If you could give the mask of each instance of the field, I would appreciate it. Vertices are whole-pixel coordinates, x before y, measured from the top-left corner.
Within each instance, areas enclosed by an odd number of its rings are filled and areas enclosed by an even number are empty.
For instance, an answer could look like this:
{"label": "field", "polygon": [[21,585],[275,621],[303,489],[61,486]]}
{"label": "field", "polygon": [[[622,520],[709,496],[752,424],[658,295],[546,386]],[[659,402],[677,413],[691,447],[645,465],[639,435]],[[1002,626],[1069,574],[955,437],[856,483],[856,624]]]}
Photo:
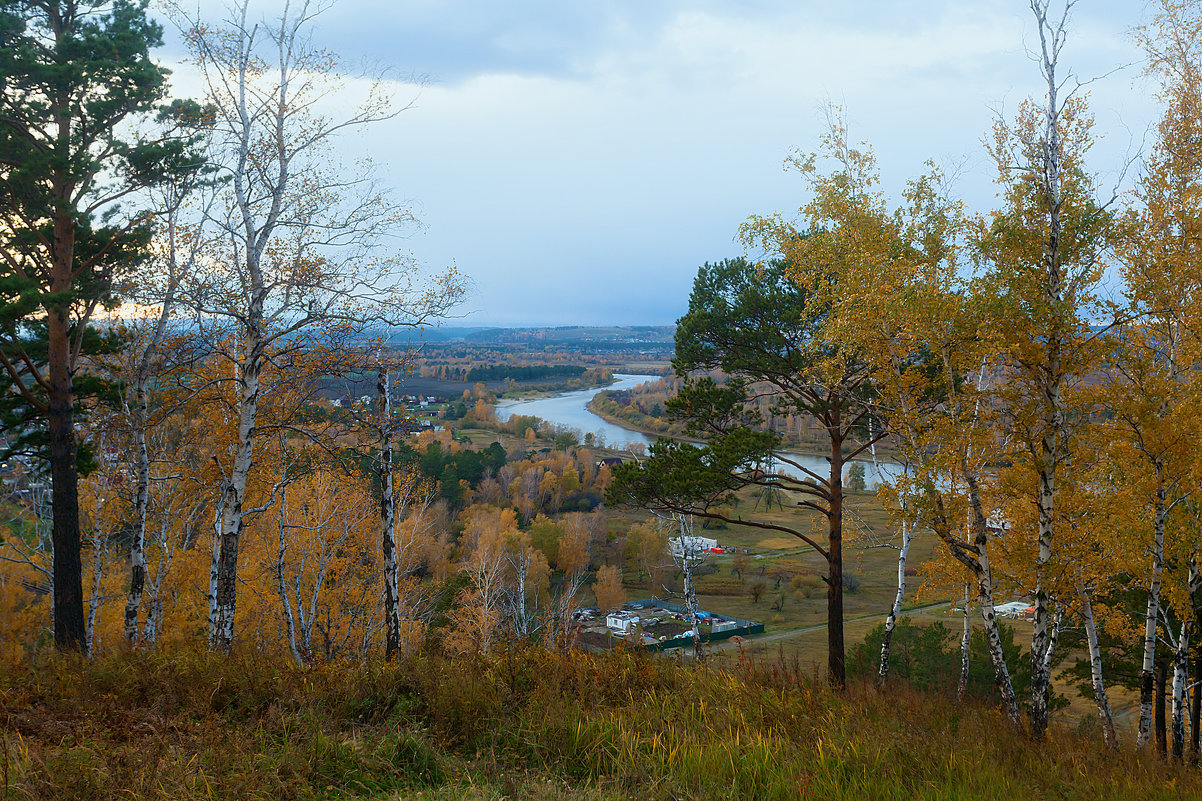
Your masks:
{"label": "field", "polygon": [[[740,557],[730,554],[709,554],[701,570],[703,574],[697,581],[701,608],[765,622],[769,634],[825,623],[825,586],[819,577],[825,573],[825,560],[801,541],[784,534],[741,525],[705,530],[699,526],[696,534],[717,539],[720,546],[747,550],[749,558],[740,578],[735,571]],[[848,493],[845,532],[845,569],[858,583],[856,590],[844,592],[845,615],[850,619],[870,615],[882,620],[896,592],[896,548],[886,546],[898,543],[900,538],[889,522],[889,515],[873,493]],[[787,507],[756,508],[756,499],[750,491],[742,493],[737,511],[764,522],[800,526],[817,532],[819,541],[823,540],[825,520],[812,511]],[[934,535],[920,531],[911,545],[910,564],[918,567],[932,555],[935,547]],[[649,516],[640,512],[612,511],[611,530],[621,530]],[[908,601],[921,588],[922,576],[909,576],[907,590]],[[628,593],[646,593],[656,588],[651,582],[630,583]],[[758,603],[750,593],[751,586],[759,580],[767,585]]]}
{"label": "field", "polygon": [[[701,609],[764,622],[766,631],[739,646],[748,658],[769,662],[781,660],[797,664],[809,676],[824,676],[827,656],[826,605],[825,586],[818,577],[824,569],[824,560],[805,545],[782,535],[747,527],[733,526],[723,529],[698,530],[698,534],[717,539],[720,545],[749,550],[750,563],[741,579],[733,571],[736,556],[709,554],[703,571],[714,570],[698,579],[698,598]],[[847,493],[847,505],[854,513],[845,530],[845,571],[858,578],[858,589],[844,594],[844,639],[848,651],[884,620],[896,591],[897,550],[883,544],[896,544],[900,538],[874,493]],[[903,616],[921,624],[940,622],[957,632],[962,624],[961,613],[940,594],[924,591],[923,563],[932,557],[938,544],[931,532],[919,531],[912,542],[908,566],[918,574],[908,576]],[[1131,730],[1137,718],[1137,697],[1119,686],[1108,689],[1116,725],[1122,731]],[[1092,697],[1080,697],[1076,689],[1059,683],[1058,688],[1070,705],[1055,716],[1071,725],[1097,713]],[[766,522],[820,524],[817,514],[803,510],[773,508],[767,511],[761,506],[755,515]],[[662,588],[647,581],[627,583],[628,597],[642,597]],[[636,512],[615,512],[611,528],[626,526],[646,516]],[[1030,624],[1021,620],[1009,621],[1020,645],[1030,641]],[[768,585],[758,603],[749,592],[749,586],[759,579]],[[749,493],[740,500],[740,508],[747,512],[756,501]],[[723,644],[715,647],[726,651],[734,646]],[[800,589],[791,582],[799,575]]]}

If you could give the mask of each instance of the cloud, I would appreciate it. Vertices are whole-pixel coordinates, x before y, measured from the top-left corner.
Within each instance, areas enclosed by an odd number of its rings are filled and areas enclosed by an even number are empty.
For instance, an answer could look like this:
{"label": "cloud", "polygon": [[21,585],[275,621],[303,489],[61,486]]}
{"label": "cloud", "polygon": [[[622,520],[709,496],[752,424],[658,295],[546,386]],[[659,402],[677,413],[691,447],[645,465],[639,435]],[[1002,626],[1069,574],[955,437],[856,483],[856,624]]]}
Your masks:
{"label": "cloud", "polygon": [[[1012,110],[1023,97],[1040,92],[1038,71],[1025,52],[1034,30],[1022,8],[978,0],[893,3],[865,0],[839,2],[508,2],[405,0],[395,3],[339,0],[320,19],[316,39],[351,60],[366,58],[406,72],[431,73],[435,81],[420,91],[413,109],[361,137],[348,137],[345,148],[371,153],[400,196],[414,198],[427,230],[409,243],[420,260],[434,266],[453,262],[476,280],[479,319],[499,323],[669,322],[682,312],[695,270],[702,262],[739,254],[737,225],[750,214],[794,210],[805,201],[801,179],[779,168],[790,148],[814,149],[822,130],[821,104],[830,99],[846,107],[854,135],[876,146],[887,190],[895,191],[930,158],[966,165],[957,189],[981,211],[993,202],[993,171],[979,145],[998,109]],[[1064,59],[1087,78],[1139,58],[1123,29],[1138,22],[1124,4],[1079,6]],[[1096,163],[1116,174],[1133,132],[1137,138],[1154,114],[1148,92],[1127,73],[1090,86],[1100,124],[1112,134],[1098,149]],[[398,83],[399,96],[410,97],[417,88]]]}

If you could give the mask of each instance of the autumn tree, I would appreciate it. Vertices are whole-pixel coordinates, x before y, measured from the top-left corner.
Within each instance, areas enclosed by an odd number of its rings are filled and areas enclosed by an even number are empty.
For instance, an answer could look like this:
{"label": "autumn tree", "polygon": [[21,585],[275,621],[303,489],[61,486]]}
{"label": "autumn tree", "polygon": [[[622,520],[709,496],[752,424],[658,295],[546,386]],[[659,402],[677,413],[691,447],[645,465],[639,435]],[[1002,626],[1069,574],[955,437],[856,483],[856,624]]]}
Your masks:
{"label": "autumn tree", "polygon": [[604,613],[621,607],[626,601],[626,593],[622,583],[622,577],[620,568],[612,565],[602,565],[597,572],[597,576],[594,591],[598,608]]}
{"label": "autumn tree", "polygon": [[[1059,574],[1058,527],[1057,497],[1074,448],[1076,423],[1086,416],[1070,405],[1074,387],[1097,365],[1101,343],[1090,324],[1111,314],[1095,294],[1114,235],[1113,217],[1096,197],[1096,189],[1083,161],[1092,142],[1092,118],[1080,93],[1065,90],[1060,58],[1067,38],[1067,20],[1074,3],[1070,1],[1056,14],[1048,0],[1031,0],[1040,44],[1035,54],[1046,91],[1042,99],[1021,104],[1013,122],[997,121],[990,149],[998,169],[1003,205],[979,226],[974,245],[990,293],[996,298],[989,323],[1002,335],[1003,374],[992,394],[1004,412],[1000,422],[1011,443],[1008,458],[1012,466],[1000,478],[1010,488],[1011,506],[1034,507],[1038,513],[1029,536],[1016,543],[1011,571],[1031,596],[1035,608],[1030,652],[1032,682],[1030,723],[1033,735],[1040,739],[1046,730],[1051,682],[1051,666],[1063,598],[1072,597],[1069,588],[1056,586]],[[1016,517],[1021,510],[1011,508],[1005,514]]]}
{"label": "autumn tree", "polygon": [[193,169],[187,138],[167,133],[146,139],[130,133],[130,124],[145,120],[165,98],[167,71],[153,62],[149,51],[161,43],[161,27],[147,16],[146,3],[127,0],[6,0],[0,4],[0,81],[3,85],[0,136],[0,289],[4,304],[0,359],[9,390],[4,396],[4,425],[19,447],[27,447],[48,464],[53,489],[54,595],[54,633],[59,648],[80,650],[85,645],[81,578],[78,475],[92,466],[88,443],[77,440],[76,425],[82,400],[104,388],[84,370],[90,356],[112,348],[90,323],[98,309],[115,304],[114,281],[141,261],[149,232],[147,211],[135,199],[139,191]]}
{"label": "autumn tree", "polygon": [[[1166,557],[1166,530],[1176,506],[1185,503],[1196,487],[1197,400],[1196,371],[1202,353],[1197,333],[1202,267],[1198,257],[1202,217],[1202,51],[1202,10],[1194,2],[1180,3],[1163,1],[1149,24],[1137,30],[1136,37],[1148,55],[1147,72],[1160,83],[1159,95],[1164,107],[1153,148],[1146,160],[1136,194],[1135,222],[1117,248],[1126,289],[1130,324],[1124,327],[1114,359],[1115,384],[1110,405],[1115,411],[1114,434],[1144,468],[1139,501],[1147,516],[1140,529],[1147,533],[1134,548],[1151,556],[1147,566],[1132,573],[1143,576],[1146,589],[1137,744],[1144,746],[1150,741],[1154,687],[1154,662],[1163,607],[1161,598]],[[1170,545],[1180,560],[1193,558]],[[1186,641],[1179,630],[1174,639]]]}
{"label": "autumn tree", "polygon": [[342,351],[335,339],[352,339],[366,329],[415,324],[444,313],[461,291],[457,277],[449,273],[422,290],[411,265],[379,251],[380,239],[408,223],[410,215],[372,187],[368,163],[349,175],[334,168],[330,152],[338,133],[396,116],[381,83],[373,84],[359,108],[341,120],[322,114],[322,107],[345,90],[333,55],[314,46],[308,36],[318,7],[309,2],[287,7],[273,23],[250,23],[250,3],[243,0],[221,29],[185,19],[187,40],[214,112],[212,159],[227,179],[209,222],[213,232],[204,275],[189,283],[189,302],[237,387],[234,452],[224,462],[210,594],[210,648],[227,651],[233,642],[238,580],[238,556],[256,440],[265,433],[258,421],[259,405],[273,388],[262,381],[268,363],[299,367],[319,350],[332,357]]}

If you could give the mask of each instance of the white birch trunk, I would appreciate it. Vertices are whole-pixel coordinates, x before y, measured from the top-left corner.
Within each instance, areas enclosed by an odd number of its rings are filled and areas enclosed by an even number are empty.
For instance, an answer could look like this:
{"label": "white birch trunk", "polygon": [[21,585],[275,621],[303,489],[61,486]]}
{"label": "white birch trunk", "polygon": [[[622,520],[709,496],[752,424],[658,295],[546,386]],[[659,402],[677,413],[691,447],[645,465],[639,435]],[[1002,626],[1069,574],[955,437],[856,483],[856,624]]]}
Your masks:
{"label": "white birch trunk", "polygon": [[135,399],[134,408],[130,414],[132,425],[136,466],[135,517],[131,541],[131,573],[124,618],[124,633],[126,641],[132,645],[138,642],[138,618],[146,581],[146,567],[145,546],[150,484],[150,462],[146,439],[148,402],[147,377],[140,368],[134,386]]}
{"label": "white birch trunk", "polygon": [[527,606],[528,577],[531,561],[529,548],[515,552],[507,553],[506,558],[513,572],[513,583],[511,599],[512,621],[514,632],[523,639],[528,638],[530,621]]}
{"label": "white birch trunk", "polygon": [[1047,724],[1047,713],[1050,708],[1050,703],[1052,688],[1051,676],[1054,658],[1058,645],[1058,639],[1063,620],[1063,609],[1058,606],[1052,617],[1046,646],[1041,665],[1041,675],[1043,679],[1041,690],[1041,700],[1045,718],[1044,723],[1045,729]]}
{"label": "white birch trunk", "polygon": [[[1031,735],[1037,740],[1042,739],[1047,726],[1050,677],[1048,669],[1050,613],[1048,588],[1054,529],[1057,471],[1063,456],[1065,437],[1061,390],[1065,378],[1062,354],[1063,336],[1061,324],[1057,320],[1046,333],[1043,363],[1037,366],[1036,382],[1043,397],[1042,421],[1043,431],[1037,468],[1038,547],[1035,562],[1034,614],[1031,644]],[[1041,191],[1047,210],[1047,235],[1043,249],[1043,300],[1056,316],[1062,314],[1064,288],[1061,247],[1062,226],[1061,145],[1059,133],[1060,102],[1058,98],[1060,83],[1056,74],[1060,50],[1063,45],[1067,13],[1058,21],[1048,20],[1048,0],[1031,0],[1031,8],[1036,18],[1041,44],[1041,70],[1046,86],[1043,112],[1044,120],[1038,165]]]}
{"label": "white birch trunk", "polygon": [[[134,527],[131,539],[131,572],[124,619],[124,634],[127,642],[132,645],[138,642],[138,618],[147,579],[147,566],[145,552],[146,533],[150,493],[150,459],[147,444],[149,421],[149,385],[153,363],[161,346],[176,300],[176,293],[185,271],[189,270],[196,257],[201,238],[196,236],[190,252],[182,265],[179,258],[177,240],[177,215],[180,207],[175,206],[167,217],[167,263],[168,271],[166,291],[163,295],[159,314],[144,346],[137,355],[133,370],[134,405],[132,409],[127,408],[133,435],[136,466],[135,513]],[[150,625],[147,629],[154,633],[155,625]]]}
{"label": "white birch trunk", "polygon": [[1021,716],[1016,696],[1006,662],[996,618],[994,598],[994,587],[988,549],[988,535],[987,520],[984,514],[978,483],[973,476],[967,475],[973,520],[978,598],[991,661],[995,675],[995,683],[1001,695],[1003,706],[1008,717],[1015,726],[1021,725]]}
{"label": "white birch trunk", "polygon": [[391,390],[389,371],[380,363],[377,373],[377,395],[380,418],[380,439],[379,466],[382,491],[380,511],[381,519],[381,544],[384,561],[384,575],[385,655],[386,659],[393,659],[400,649],[399,586],[399,575],[395,534],[394,479],[392,464]]}
{"label": "white birch trunk", "polygon": [[95,654],[94,648],[95,622],[103,602],[102,589],[105,544],[103,534],[98,530],[93,530],[90,538],[93,550],[93,568],[92,579],[88,602],[88,613],[86,625],[85,655],[92,659]]}
{"label": "white birch trunk", "polygon": [[285,579],[285,564],[289,542],[288,530],[286,519],[286,504],[287,496],[285,491],[281,497],[278,521],[278,544],[276,562],[277,591],[281,602],[282,614],[284,619],[286,635],[291,654],[298,665],[303,666],[305,662],[297,644],[294,615]]}
{"label": "white birch trunk", "polygon": [[1095,701],[1102,728],[1104,744],[1109,748],[1113,749],[1118,747],[1117,737],[1105,686],[1102,668],[1102,657],[1098,641],[1096,624],[1088,591],[1082,586],[1078,584],[1077,591],[1082,604],[1082,618],[1087,637],[1087,644],[1091,668],[1091,677]]}
{"label": "white birch trunk", "polygon": [[233,643],[237,596],[239,544],[244,527],[244,509],[247,487],[253,462],[262,359],[261,342],[256,335],[247,339],[244,360],[239,366],[240,387],[238,428],[233,465],[220,502],[218,546],[215,553],[214,588],[209,621],[209,644],[211,650],[228,652]]}
{"label": "white birch trunk", "polygon": [[1189,671],[1189,653],[1191,629],[1189,621],[1182,621],[1173,657],[1172,701],[1171,712],[1171,752],[1175,761],[1184,760],[1185,735],[1185,705]]}
{"label": "white birch trunk", "polygon": [[957,701],[961,702],[968,685],[970,665],[971,617],[971,585],[967,582],[964,587],[962,635],[960,643],[961,661],[960,675],[957,687]]}
{"label": "white birch trunk", "polygon": [[1137,747],[1145,747],[1151,740],[1154,693],[1154,669],[1157,623],[1160,611],[1160,599],[1164,558],[1165,521],[1167,516],[1167,492],[1164,481],[1162,462],[1154,460],[1158,478],[1154,516],[1154,532],[1152,555],[1152,564],[1145,618],[1143,648],[1140,677],[1140,712],[1137,733]]}
{"label": "white birch trunk", "polygon": [[675,559],[683,574],[683,592],[686,609],[686,615],[690,628],[695,658],[700,659],[704,656],[702,640],[699,629],[699,605],[697,600],[693,572],[693,564],[697,556],[694,546],[692,517],[684,514],[675,515],[681,540],[680,559]]}
{"label": "white birch trunk", "polygon": [[886,619],[880,655],[878,670],[878,684],[883,685],[887,679],[890,668],[890,660],[891,638],[897,623],[905,597],[906,583],[906,566],[909,550],[913,536],[912,526],[907,522],[902,522],[902,542],[897,562],[897,588],[894,599]]}

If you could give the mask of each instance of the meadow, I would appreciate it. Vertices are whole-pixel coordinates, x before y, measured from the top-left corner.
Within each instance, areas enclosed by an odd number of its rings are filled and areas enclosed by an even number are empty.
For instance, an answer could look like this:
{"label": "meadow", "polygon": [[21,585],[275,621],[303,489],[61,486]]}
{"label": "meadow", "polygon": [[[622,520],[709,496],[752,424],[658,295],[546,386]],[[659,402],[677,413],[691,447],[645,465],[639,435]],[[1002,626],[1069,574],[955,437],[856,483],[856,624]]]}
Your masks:
{"label": "meadow", "polygon": [[4,757],[1,797],[15,799],[511,799],[625,801],[684,799],[1181,799],[1202,795],[1202,781],[1195,770],[1127,749],[1106,752],[1095,737],[1055,724],[1042,744],[1007,726],[997,708],[907,689],[854,684],[842,695],[815,681],[794,661],[760,662],[732,652],[696,664],[625,650],[596,654],[513,647],[483,657],[449,658],[430,651],[389,664],[376,659],[300,667],[248,651],[222,656],[189,650],[115,653],[92,662],[52,655],[4,666],[0,678]]}

